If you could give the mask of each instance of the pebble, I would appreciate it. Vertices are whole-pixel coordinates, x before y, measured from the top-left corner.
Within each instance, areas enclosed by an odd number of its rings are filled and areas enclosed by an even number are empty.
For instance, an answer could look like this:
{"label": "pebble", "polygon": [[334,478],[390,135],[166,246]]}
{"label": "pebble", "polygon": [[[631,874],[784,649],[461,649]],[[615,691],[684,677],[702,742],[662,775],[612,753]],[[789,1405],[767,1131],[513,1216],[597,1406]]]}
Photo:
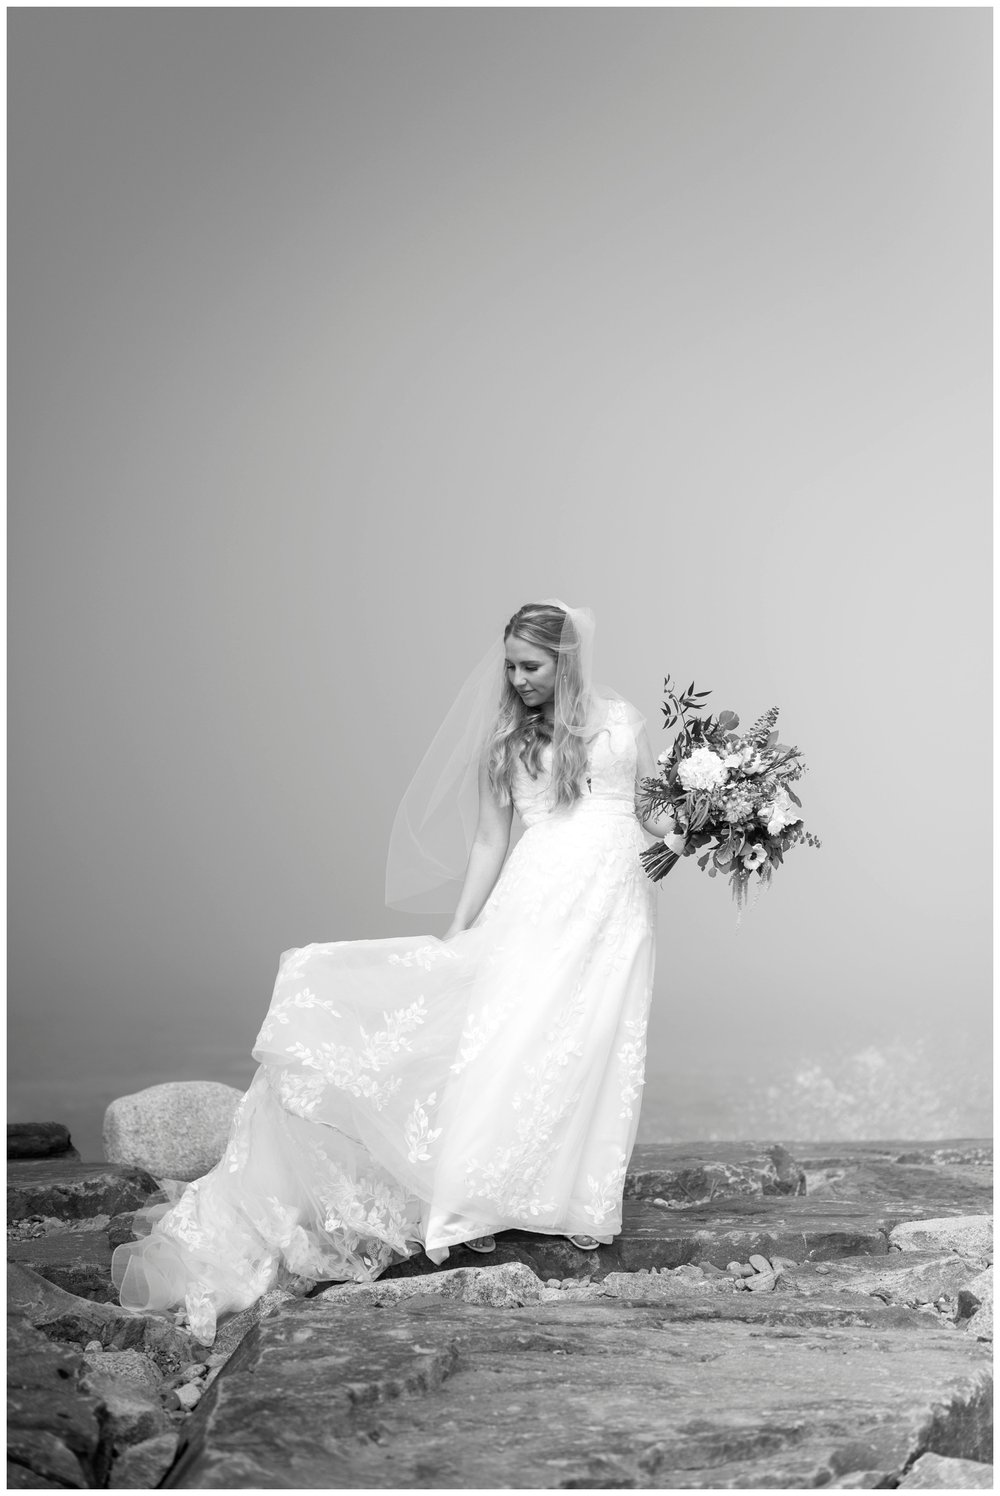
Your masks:
{"label": "pebble", "polygon": [[753,1292],[763,1292],[772,1290],[775,1286],[777,1275],[771,1271],[766,1273],[755,1273],[754,1276],[743,1280],[746,1289]]}
{"label": "pebble", "polygon": [[770,1261],[761,1254],[752,1254],[748,1260],[749,1264],[757,1273],[769,1273],[772,1269]]}
{"label": "pebble", "polygon": [[742,1265],[737,1261],[732,1261],[727,1264],[726,1272],[738,1276],[742,1277]]}
{"label": "pebble", "polygon": [[174,1390],[174,1396],[182,1410],[189,1411],[193,1409],[201,1399],[203,1389],[195,1383],[190,1382],[182,1385]]}
{"label": "pebble", "polygon": [[86,1343],[84,1350],[85,1354],[102,1353],[104,1348],[99,1340],[93,1340]]}
{"label": "pebble", "polygon": [[546,1286],[557,1288],[561,1286],[563,1280],[561,1280],[555,1277],[551,1277],[546,1280]]}

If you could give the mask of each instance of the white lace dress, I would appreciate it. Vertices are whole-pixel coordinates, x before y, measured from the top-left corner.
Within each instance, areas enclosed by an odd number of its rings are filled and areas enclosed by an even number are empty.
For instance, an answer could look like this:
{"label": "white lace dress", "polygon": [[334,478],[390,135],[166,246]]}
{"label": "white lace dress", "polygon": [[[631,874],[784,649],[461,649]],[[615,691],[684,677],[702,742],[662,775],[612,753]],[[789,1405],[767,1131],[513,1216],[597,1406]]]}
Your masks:
{"label": "white lace dress", "polygon": [[474,925],[448,942],[426,936],[314,944],[282,955],[272,1002],[253,1050],[261,1065],[238,1109],[223,1159],[156,1220],[148,1237],[115,1250],[112,1272],[124,1306],[157,1311],[183,1306],[198,1338],[210,1343],[218,1315],[246,1307],[289,1274],[317,1280],[369,1281],[422,1246],[438,1262],[451,1246],[481,1234],[515,1227],[546,1234],[588,1234],[608,1242],[620,1230],[623,1181],[637,1126],[654,961],[654,889],[638,861],[645,842],[634,813],[636,753],[634,710],[618,701],[591,747],[582,798],[568,809],[552,810],[547,763],[536,781],[518,768],[514,801],[526,828]]}

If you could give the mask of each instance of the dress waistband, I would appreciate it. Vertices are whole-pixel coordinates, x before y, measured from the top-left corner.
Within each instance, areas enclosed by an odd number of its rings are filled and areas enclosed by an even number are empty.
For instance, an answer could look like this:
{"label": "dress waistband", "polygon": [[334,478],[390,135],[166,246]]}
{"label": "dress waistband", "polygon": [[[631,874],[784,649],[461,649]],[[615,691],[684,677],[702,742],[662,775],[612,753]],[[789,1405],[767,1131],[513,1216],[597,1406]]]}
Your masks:
{"label": "dress waistband", "polygon": [[574,813],[595,814],[606,814],[624,816],[634,819],[635,815],[634,801],[630,799],[603,797],[592,797],[585,795],[573,807]]}
{"label": "dress waistband", "polygon": [[581,815],[596,815],[628,818],[636,822],[634,802],[627,798],[594,797],[585,796],[572,806],[553,811],[541,808],[536,809],[534,813],[527,808],[524,814],[525,826],[556,821]]}

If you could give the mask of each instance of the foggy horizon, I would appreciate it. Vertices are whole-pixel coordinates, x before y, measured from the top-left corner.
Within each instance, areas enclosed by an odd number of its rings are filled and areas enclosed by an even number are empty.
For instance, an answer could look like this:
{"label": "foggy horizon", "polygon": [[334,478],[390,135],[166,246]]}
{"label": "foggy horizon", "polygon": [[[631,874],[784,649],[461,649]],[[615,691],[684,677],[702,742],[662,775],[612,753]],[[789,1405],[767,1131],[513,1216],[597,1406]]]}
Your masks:
{"label": "foggy horizon", "polygon": [[296,945],[446,929],[383,907],[384,854],[399,797],[469,669],[517,606],[552,594],[596,611],[596,675],[640,708],[659,753],[663,675],[712,690],[706,706],[752,720],[777,703],[781,737],[804,751],[803,818],[823,847],[796,849],[739,928],[727,888],[686,861],[662,885],[645,1119],[681,1134],[700,1094],[716,1118],[806,1120],[809,1066],[832,1078],[828,1116],[896,1117],[917,1137],[920,1122],[989,1129],[992,852],[979,810],[991,797],[991,12],[972,9],[124,10],[9,12],[9,1117],[64,1121],[94,1157],[106,1101],[159,1080],[204,1078],[245,1086],[281,952]]}

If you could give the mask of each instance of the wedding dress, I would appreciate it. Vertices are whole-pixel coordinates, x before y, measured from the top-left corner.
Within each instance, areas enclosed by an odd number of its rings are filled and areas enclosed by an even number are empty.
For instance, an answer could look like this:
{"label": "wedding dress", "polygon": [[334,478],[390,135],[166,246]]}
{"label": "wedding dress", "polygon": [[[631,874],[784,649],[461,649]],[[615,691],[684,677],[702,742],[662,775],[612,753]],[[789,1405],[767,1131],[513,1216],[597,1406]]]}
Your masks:
{"label": "wedding dress", "polygon": [[210,1344],[218,1315],[242,1309],[287,1278],[367,1282],[421,1248],[439,1263],[457,1243],[508,1228],[610,1241],[621,1228],[622,1185],[637,1126],[654,961],[654,890],[638,859],[646,843],[634,812],[638,713],[617,699],[587,751],[587,779],[572,806],[556,808],[550,792],[551,743],[535,780],[518,764],[513,781],[513,801],[525,828],[475,923],[446,942],[429,936],[312,944],[283,953],[271,1004],[253,1050],[260,1067],[238,1108],[221,1162],[164,1212],[147,1237],[116,1249],[112,1272],[124,1306],[157,1312],[183,1306],[195,1336]]}

